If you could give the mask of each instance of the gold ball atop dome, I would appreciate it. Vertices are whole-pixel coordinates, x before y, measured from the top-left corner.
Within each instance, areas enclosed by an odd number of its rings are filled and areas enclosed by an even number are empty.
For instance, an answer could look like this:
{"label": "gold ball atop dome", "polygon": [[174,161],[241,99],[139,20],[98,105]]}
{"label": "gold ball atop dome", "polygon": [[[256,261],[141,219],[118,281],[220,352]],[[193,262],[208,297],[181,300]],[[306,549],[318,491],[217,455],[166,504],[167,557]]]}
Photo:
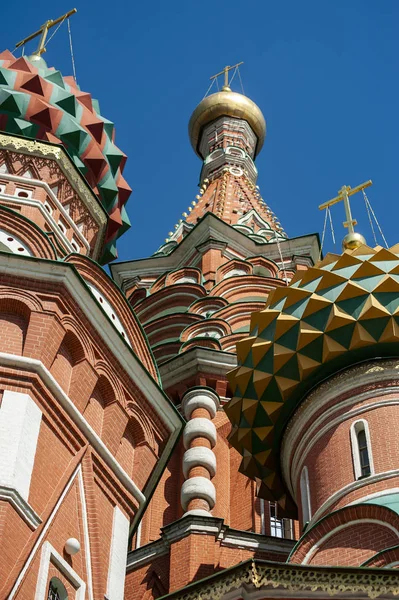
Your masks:
{"label": "gold ball atop dome", "polygon": [[189,122],[189,135],[192,146],[195,152],[200,156],[198,149],[202,128],[223,115],[247,121],[257,137],[256,155],[261,151],[266,135],[266,123],[263,114],[257,105],[245,95],[232,91],[229,86],[224,86],[221,91],[206,97],[201,101],[194,111]]}
{"label": "gold ball atop dome", "polygon": [[363,245],[366,245],[366,241],[364,237],[364,236],[357,232],[349,232],[344,238],[342,242],[342,246],[343,250],[353,250]]}

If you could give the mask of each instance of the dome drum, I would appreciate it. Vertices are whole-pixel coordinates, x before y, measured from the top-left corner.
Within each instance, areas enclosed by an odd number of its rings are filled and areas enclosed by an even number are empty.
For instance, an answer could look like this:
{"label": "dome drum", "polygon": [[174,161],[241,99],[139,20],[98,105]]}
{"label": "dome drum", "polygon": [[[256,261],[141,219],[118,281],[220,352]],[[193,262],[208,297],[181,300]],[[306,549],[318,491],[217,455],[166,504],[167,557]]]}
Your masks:
{"label": "dome drum", "polygon": [[315,267],[297,273],[288,288],[278,288],[270,294],[264,311],[253,314],[251,321],[251,336],[237,344],[238,367],[229,376],[234,396],[225,409],[233,427],[230,442],[243,456],[241,471],[259,482],[259,495],[269,500],[277,501],[287,516],[295,516],[296,508],[281,476],[279,462],[282,435],[293,413],[312,388],[330,375],[359,362],[377,357],[397,356],[399,337],[399,245],[387,250],[380,247],[373,249],[364,245],[352,250],[348,250],[341,256],[330,254]]}

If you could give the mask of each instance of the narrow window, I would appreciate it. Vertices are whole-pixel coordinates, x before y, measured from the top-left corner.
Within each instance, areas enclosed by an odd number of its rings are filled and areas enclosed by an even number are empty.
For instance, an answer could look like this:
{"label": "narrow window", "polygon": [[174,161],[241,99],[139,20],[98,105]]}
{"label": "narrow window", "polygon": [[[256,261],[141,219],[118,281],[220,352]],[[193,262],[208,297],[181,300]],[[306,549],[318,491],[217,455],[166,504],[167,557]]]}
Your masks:
{"label": "narrow window", "polygon": [[278,518],[278,507],[277,503],[270,502],[270,526],[271,536],[282,538],[293,539],[293,525],[291,519],[283,518]]}
{"label": "narrow window", "polygon": [[358,480],[371,475],[374,473],[373,461],[372,457],[369,430],[367,421],[363,420],[360,420],[352,424],[350,433],[351,437],[352,453],[354,471],[355,479]]}
{"label": "narrow window", "polygon": [[308,470],[306,466],[302,470],[300,481],[301,500],[302,506],[303,526],[310,521],[311,517],[311,511],[310,496],[309,483]]}
{"label": "narrow window", "polygon": [[370,463],[365,430],[361,429],[357,434],[358,447],[360,460],[361,474],[363,478],[371,474],[370,467]]}

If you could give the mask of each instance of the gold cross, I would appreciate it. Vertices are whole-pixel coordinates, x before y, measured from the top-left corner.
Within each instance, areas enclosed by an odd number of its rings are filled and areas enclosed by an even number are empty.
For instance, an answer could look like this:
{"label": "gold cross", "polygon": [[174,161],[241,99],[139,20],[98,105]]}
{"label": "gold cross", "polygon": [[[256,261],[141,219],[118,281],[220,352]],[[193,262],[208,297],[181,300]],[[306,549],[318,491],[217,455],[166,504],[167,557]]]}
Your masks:
{"label": "gold cross", "polygon": [[75,8],[55,20],[49,20],[45,22],[41,28],[26,38],[16,44],[15,48],[19,48],[31,40],[40,35],[41,36],[37,50],[32,54],[39,56],[45,52],[46,52],[45,45],[46,37],[47,39],[48,30],[77,12],[77,8]]}
{"label": "gold cross", "polygon": [[369,180],[352,189],[350,186],[344,186],[339,190],[338,195],[334,198],[320,205],[319,208],[321,210],[328,208],[333,205],[343,200],[346,216],[346,220],[343,225],[348,228],[349,233],[354,233],[354,227],[358,222],[352,218],[351,209],[349,200],[349,196],[350,196],[372,185],[372,181]]}
{"label": "gold cross", "polygon": [[229,87],[228,75],[229,71],[238,67],[244,63],[240,62],[235,65],[231,66],[226,66],[222,71],[211,77],[210,78],[211,80],[216,78],[224,74],[224,87]]}

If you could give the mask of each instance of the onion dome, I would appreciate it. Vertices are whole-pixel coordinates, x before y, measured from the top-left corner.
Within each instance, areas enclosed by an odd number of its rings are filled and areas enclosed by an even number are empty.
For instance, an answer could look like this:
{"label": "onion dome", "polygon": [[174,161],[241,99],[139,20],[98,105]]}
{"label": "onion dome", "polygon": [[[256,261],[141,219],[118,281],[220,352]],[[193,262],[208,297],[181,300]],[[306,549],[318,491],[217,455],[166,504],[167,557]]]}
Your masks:
{"label": "onion dome", "polygon": [[202,129],[208,124],[222,116],[231,117],[247,121],[257,137],[257,145],[255,155],[259,154],[264,142],[266,135],[266,123],[263,115],[260,109],[254,102],[244,95],[232,91],[229,86],[224,86],[222,91],[215,93],[204,98],[195,109],[189,121],[189,135],[192,146],[196,153],[203,159],[198,150],[198,146]]}
{"label": "onion dome", "polygon": [[43,59],[33,60],[22,57],[17,59],[7,50],[0,54],[0,130],[25,137],[61,144],[66,148],[78,170],[85,177],[109,215],[108,228],[102,262],[105,263],[117,257],[115,240],[131,226],[124,206],[130,196],[131,190],[122,175],[127,156],[114,143],[114,124],[101,116],[98,102],[92,98],[90,94],[80,90],[73,77],[63,77],[61,73],[53,68],[48,68]]}
{"label": "onion dome", "polygon": [[237,343],[238,366],[229,376],[234,396],[225,409],[233,426],[230,442],[244,456],[239,470],[258,482],[258,492],[261,497],[278,502],[286,515],[295,517],[296,509],[284,486],[280,473],[279,450],[284,430],[292,414],[314,386],[330,375],[357,362],[375,357],[397,357],[399,352],[399,244],[389,250],[379,247],[372,249],[364,244],[341,255],[330,254],[314,267],[297,273],[288,287],[275,289],[270,295],[263,311],[251,315],[251,336]]}

